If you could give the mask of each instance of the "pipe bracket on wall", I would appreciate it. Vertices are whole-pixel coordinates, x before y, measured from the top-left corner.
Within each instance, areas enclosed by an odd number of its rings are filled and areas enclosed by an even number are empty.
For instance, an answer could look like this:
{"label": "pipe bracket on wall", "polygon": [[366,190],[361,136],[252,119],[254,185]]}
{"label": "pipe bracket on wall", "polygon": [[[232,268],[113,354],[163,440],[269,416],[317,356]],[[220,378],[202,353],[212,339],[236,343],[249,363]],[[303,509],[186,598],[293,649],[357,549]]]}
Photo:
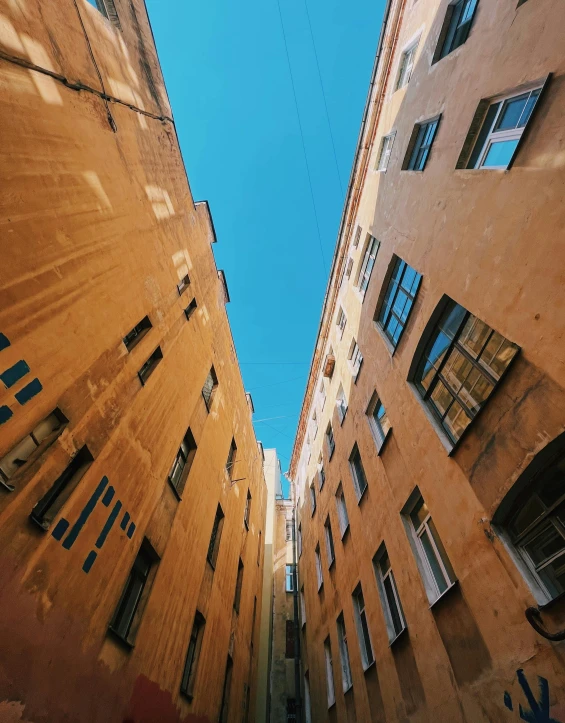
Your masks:
{"label": "pipe bracket on wall", "polygon": [[525,612],[526,618],[535,631],[543,637],[551,641],[561,641],[565,640],[565,630],[554,633],[549,632],[543,623],[540,611],[534,607],[529,607]]}

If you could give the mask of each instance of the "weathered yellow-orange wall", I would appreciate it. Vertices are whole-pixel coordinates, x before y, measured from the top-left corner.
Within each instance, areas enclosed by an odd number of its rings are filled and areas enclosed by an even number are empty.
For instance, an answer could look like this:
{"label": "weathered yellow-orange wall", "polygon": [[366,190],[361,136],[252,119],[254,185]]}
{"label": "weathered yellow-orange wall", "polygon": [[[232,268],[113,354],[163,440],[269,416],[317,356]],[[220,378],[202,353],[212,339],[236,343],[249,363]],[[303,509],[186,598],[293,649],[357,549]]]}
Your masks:
{"label": "weathered yellow-orange wall", "polygon": [[[0,490],[0,720],[152,723],[217,719],[228,650],[234,658],[229,720],[243,717],[247,684],[255,700],[256,657],[252,655],[254,597],[260,611],[262,570],[258,562],[259,531],[264,529],[266,495],[260,453],[256,444],[211,245],[215,237],[207,204],[192,201],[143,0],[116,0],[121,31],[85,1],[1,0],[0,9],[0,329],[12,345],[0,352],[0,373],[23,358],[31,370],[16,388],[0,388],[0,404],[10,407],[13,416],[0,427],[0,458],[57,406],[70,421],[64,432],[40,458],[24,466],[14,480],[15,491]],[[115,525],[88,574],[81,568],[109,513],[98,504],[70,551],[30,522],[28,513],[85,443],[95,460],[60,514],[73,524],[104,474],[137,526],[131,540]],[[137,550],[146,535],[161,558],[133,649],[127,651],[106,633]],[[205,615],[206,625],[193,702],[183,699],[178,690],[196,608]],[[166,477],[188,426],[199,445],[181,500],[176,499]],[[215,573],[205,560],[217,503],[226,515]],[[121,340],[147,313],[154,327],[129,354]],[[213,363],[220,383],[209,414],[200,390]],[[158,344],[164,357],[144,387],[136,374]],[[35,376],[43,390],[22,407],[13,393]],[[239,617],[232,609],[239,556],[245,565]],[[232,436],[238,448],[232,484],[224,470]],[[242,524],[247,490],[253,495],[249,530]],[[182,310],[194,296],[199,306],[188,322]],[[188,272],[191,287],[179,298],[177,283]],[[109,120],[95,63],[102,78],[115,131]]]}
{"label": "weathered yellow-orange wall", "polygon": [[[551,643],[538,635],[527,622],[523,611],[535,603],[533,594],[490,523],[499,503],[536,454],[565,431],[564,311],[565,267],[564,43],[565,5],[554,0],[480,2],[468,42],[435,65],[431,61],[446,10],[447,0],[393,0],[349,198],[347,203],[291,468],[296,484],[304,544],[298,575],[305,588],[307,617],[303,639],[303,671],[309,675],[313,721],[422,721],[438,723],[502,723],[520,720],[519,704],[528,715],[534,715],[516,676],[522,668],[537,701],[539,675],[549,682],[551,720],[565,721],[565,643]],[[449,456],[407,379],[419,340],[434,309],[445,293],[522,348],[518,358],[457,449]],[[554,75],[511,171],[454,170],[478,102],[548,75]],[[417,485],[426,501],[459,581],[451,594],[431,608],[399,513]],[[393,357],[372,319],[393,253],[422,273],[422,285],[403,336]],[[371,560],[383,540],[387,546],[408,625],[408,634],[390,648]],[[414,123],[440,114],[442,120],[424,173],[400,171]],[[377,664],[363,673],[350,596],[358,582],[362,583]],[[379,458],[365,412],[376,389],[392,423],[392,434]],[[305,442],[322,375],[321,365],[331,345],[337,359],[332,379],[325,379],[327,398],[310,451]],[[364,300],[354,285],[367,233],[382,242]],[[343,609],[354,685],[343,695],[335,620]],[[421,33],[414,72],[407,88],[393,92],[402,50]],[[368,489],[358,505],[347,460],[357,441],[368,480]],[[330,635],[337,703],[328,712],[323,642]],[[323,452],[327,479],[312,516],[307,487],[316,478],[319,453]],[[374,171],[382,137],[395,128],[396,138],[386,174]],[[335,492],[342,482],[351,528],[340,542]],[[365,359],[356,384],[347,361],[352,338],[356,339]],[[337,559],[329,571],[322,526],[330,515]],[[340,382],[350,404],[342,426],[334,407]],[[337,449],[329,462],[323,436],[328,420],[332,419]],[[544,614],[549,628],[564,620],[563,601]],[[325,585],[318,594],[314,557],[319,541]],[[335,321],[340,306],[348,313],[345,334],[340,339]],[[354,261],[353,274],[339,286],[349,253]],[[359,248],[351,246],[357,224],[363,228]],[[512,699],[513,711],[505,703],[505,692]]]}

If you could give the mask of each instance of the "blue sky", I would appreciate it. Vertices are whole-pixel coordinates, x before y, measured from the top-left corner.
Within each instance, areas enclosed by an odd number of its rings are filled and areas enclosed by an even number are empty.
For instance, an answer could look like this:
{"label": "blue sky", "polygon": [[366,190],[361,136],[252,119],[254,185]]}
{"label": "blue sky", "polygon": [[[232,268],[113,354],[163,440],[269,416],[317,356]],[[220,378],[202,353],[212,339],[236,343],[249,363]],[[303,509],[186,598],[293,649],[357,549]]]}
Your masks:
{"label": "blue sky", "polygon": [[[246,389],[252,393],[256,434],[266,448],[277,447],[283,471],[287,471],[319,322],[323,300],[381,24],[384,0],[295,0],[279,0],[295,84],[319,227],[318,233],[283,36],[277,0],[251,0],[241,3],[230,0],[146,0],[194,199],[209,201],[219,242],[214,249],[218,267],[225,270],[232,303],[227,307]],[[336,149],[334,156],[309,27],[307,9],[311,21]]]}

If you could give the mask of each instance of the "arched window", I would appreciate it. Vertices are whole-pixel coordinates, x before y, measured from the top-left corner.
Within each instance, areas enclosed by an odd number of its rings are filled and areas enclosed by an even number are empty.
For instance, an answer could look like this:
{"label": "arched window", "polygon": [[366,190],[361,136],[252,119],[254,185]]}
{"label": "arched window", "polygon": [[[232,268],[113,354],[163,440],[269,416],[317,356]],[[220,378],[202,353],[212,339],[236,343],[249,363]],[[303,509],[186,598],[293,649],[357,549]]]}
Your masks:
{"label": "arched window", "polygon": [[520,348],[504,337],[477,317],[445,295],[430,320],[419,345],[409,376],[430,411],[448,437],[451,444],[455,444],[473,419],[484,405]]}
{"label": "arched window", "polygon": [[493,524],[506,543],[533,590],[538,602],[545,603],[565,593],[565,435],[561,435],[537,455],[504,499],[493,519]]}

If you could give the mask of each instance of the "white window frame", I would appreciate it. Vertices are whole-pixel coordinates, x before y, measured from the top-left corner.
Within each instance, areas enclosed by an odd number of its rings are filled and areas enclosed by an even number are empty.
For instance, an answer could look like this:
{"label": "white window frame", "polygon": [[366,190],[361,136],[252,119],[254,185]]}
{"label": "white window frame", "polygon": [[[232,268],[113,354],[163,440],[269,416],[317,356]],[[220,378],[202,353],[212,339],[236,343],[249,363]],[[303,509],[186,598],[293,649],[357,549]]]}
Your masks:
{"label": "white window frame", "polygon": [[325,405],[326,399],[326,393],[323,378],[320,382],[319,392],[320,398],[320,411],[323,411]]}
{"label": "white window frame", "polygon": [[336,504],[337,508],[341,537],[342,540],[349,527],[349,521],[342,483],[340,483],[336,491]]}
{"label": "white window frame", "polygon": [[325,437],[328,450],[328,458],[331,459],[335,450],[335,438],[332,425],[330,420],[326,429]]}
{"label": "white window frame", "polygon": [[381,144],[375,170],[378,172],[385,172],[388,168],[396,134],[396,131],[393,131],[388,134],[383,136],[381,140]]}
{"label": "white window frame", "polygon": [[363,361],[363,355],[361,354],[359,346],[355,338],[353,338],[350,347],[348,355],[348,361],[351,373],[355,381],[359,374]]}
{"label": "white window frame", "polygon": [[[423,522],[416,528],[410,515],[421,500],[425,503],[422,496],[416,489],[402,512],[410,533],[410,539],[424,584],[427,596],[431,606],[451,589],[458,582],[454,572],[452,576],[437,546],[428,522],[433,519],[429,511]],[[441,592],[425,551],[421,538],[424,533],[428,535],[434,554],[439,565],[447,588]],[[451,568],[451,564],[448,559],[447,563]]]}
{"label": "white window frame", "polygon": [[[377,586],[382,606],[390,645],[407,629],[407,626],[398,592],[394,575],[386,547],[383,542],[373,560],[373,567],[377,582]],[[394,627],[393,617],[385,587],[385,580],[388,578],[390,582],[397,613],[401,623],[401,630],[397,633]],[[388,570],[383,575],[381,563],[385,554],[389,562]]]}
{"label": "white window frame", "polygon": [[[289,564],[286,564],[285,569],[285,592],[290,593],[294,592],[294,574],[293,563]],[[290,572],[288,571],[290,567]]]}
{"label": "white window frame", "polygon": [[324,642],[324,649],[326,673],[327,693],[327,704],[329,710],[335,703],[335,691],[333,673],[333,665],[330,640],[328,635]]}
{"label": "white window frame", "polygon": [[323,575],[321,558],[319,542],[315,549],[315,558],[317,578],[317,589],[319,593],[323,585]]}
{"label": "white window frame", "polygon": [[340,340],[344,337],[343,336],[347,322],[347,318],[345,313],[342,307],[340,307],[338,313],[336,324],[338,328],[337,335]]}
{"label": "white window frame", "polygon": [[402,52],[399,62],[399,67],[395,87],[395,91],[407,86],[410,81],[413,71],[415,63],[415,59],[419,43],[419,38],[418,38],[407,46]]}
{"label": "white window frame", "polygon": [[[360,451],[358,445],[355,445],[349,458],[349,465],[351,473],[358,502],[360,501],[368,487],[368,482],[361,458]],[[361,487],[355,466],[352,460],[355,450],[356,450],[358,456],[362,467],[365,479],[365,485],[362,490]]]}
{"label": "white window frame", "polygon": [[[496,103],[501,103],[492,123],[491,128],[474,167],[475,169],[494,170],[506,170],[509,164],[496,166],[484,166],[483,164],[491,147],[499,142],[514,140],[519,141],[523,133],[529,122],[529,117],[523,127],[511,129],[503,131],[496,131],[495,128],[507,101],[518,98],[527,94],[530,95],[538,90],[538,96],[530,112],[530,118],[539,100],[539,93],[542,89],[542,86],[536,85],[535,87],[524,90],[518,93],[515,91],[507,95],[497,97],[493,99],[489,105],[489,108]],[[524,109],[527,105],[527,100]]]}
{"label": "white window frame", "polygon": [[[362,665],[365,672],[375,661],[374,651],[372,642],[370,632],[366,610],[366,602],[365,604],[361,583],[359,583],[356,587],[353,593],[353,604],[357,631],[361,655]],[[370,650],[368,651],[365,644],[366,642],[362,623],[364,617],[366,626]],[[361,608],[359,597],[359,592],[363,598],[363,607]],[[369,652],[371,657],[369,659]]]}
{"label": "white window frame", "polygon": [[367,240],[365,246],[362,260],[356,280],[356,285],[359,293],[363,299],[367,291],[380,246],[380,242],[370,234],[367,234]]}
{"label": "white window frame", "polygon": [[352,687],[353,683],[347,641],[347,633],[344,620],[343,611],[338,617],[336,622],[337,628],[338,640],[342,677],[342,686],[344,694]]}
{"label": "white window frame", "polygon": [[333,539],[333,534],[331,528],[331,523],[330,519],[329,514],[324,525],[324,531],[326,543],[326,549],[328,561],[328,567],[331,567],[335,561],[335,547]]}
{"label": "white window frame", "polygon": [[358,245],[361,237],[362,229],[361,225],[359,224],[358,223],[353,241],[353,248],[357,248]]}
{"label": "white window frame", "polygon": [[388,419],[388,414],[386,408],[377,392],[375,391],[372,396],[366,411],[367,418],[377,449],[377,454],[380,454],[385,442],[392,431],[392,425],[390,425],[388,430],[384,432],[381,426],[374,417],[374,411],[379,404],[383,407]]}
{"label": "white window frame", "polygon": [[348,406],[347,399],[342,384],[340,384],[336,398],[336,406],[339,420],[341,425],[345,418],[347,412]]}

